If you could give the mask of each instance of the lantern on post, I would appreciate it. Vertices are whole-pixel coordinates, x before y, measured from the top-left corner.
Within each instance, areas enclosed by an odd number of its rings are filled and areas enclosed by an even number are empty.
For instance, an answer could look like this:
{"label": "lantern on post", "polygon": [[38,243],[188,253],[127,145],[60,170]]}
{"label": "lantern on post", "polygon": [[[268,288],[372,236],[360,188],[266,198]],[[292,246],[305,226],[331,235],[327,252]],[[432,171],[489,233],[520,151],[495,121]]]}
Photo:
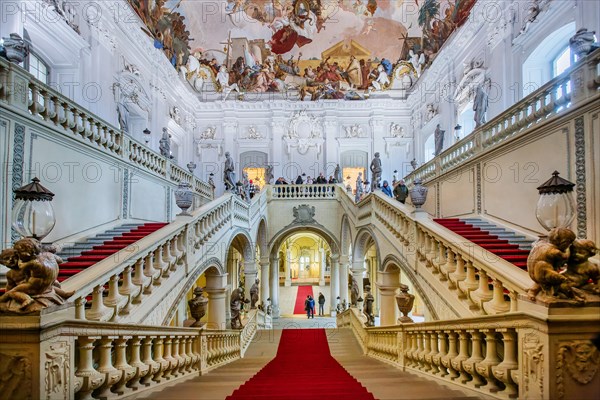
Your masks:
{"label": "lantern on post", "polygon": [[536,206],[536,217],[539,223],[548,231],[557,228],[568,228],[571,224],[575,216],[575,207],[572,195],[574,183],[559,177],[559,172],[554,171],[551,178],[543,184],[537,188],[539,192],[540,197]]}
{"label": "lantern on post", "polygon": [[14,190],[15,198],[12,215],[12,225],[19,235],[26,238],[32,238],[40,240],[48,235],[55,225],[56,221],[54,211],[51,202],[53,198],[54,194],[39,183],[39,179],[35,177],[32,182],[20,188]]}

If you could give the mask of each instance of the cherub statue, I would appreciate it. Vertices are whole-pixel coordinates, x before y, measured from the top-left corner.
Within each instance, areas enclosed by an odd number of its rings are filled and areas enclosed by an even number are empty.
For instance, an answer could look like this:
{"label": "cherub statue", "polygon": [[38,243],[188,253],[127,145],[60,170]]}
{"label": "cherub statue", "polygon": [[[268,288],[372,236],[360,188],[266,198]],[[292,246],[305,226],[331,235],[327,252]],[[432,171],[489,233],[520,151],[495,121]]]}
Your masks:
{"label": "cherub statue", "polygon": [[541,241],[536,244],[529,255],[527,262],[528,271],[531,278],[535,283],[528,291],[529,299],[533,301],[540,293],[545,296],[551,298],[561,298],[574,299],[579,302],[583,300],[574,293],[568,284],[568,278],[559,272],[565,264],[569,258],[569,248],[576,238],[575,234],[570,229],[560,228],[554,228],[549,232],[548,241]]}
{"label": "cherub statue", "polygon": [[598,249],[593,241],[584,239],[577,239],[571,244],[570,251],[570,255],[567,264],[567,269],[563,275],[569,279],[572,287],[587,291],[596,294],[600,294],[600,287],[598,283],[600,279],[600,269],[597,265],[589,261],[589,258],[594,256],[598,251]]}
{"label": "cherub statue", "polygon": [[[49,251],[43,251],[41,244],[36,239],[26,238],[16,242],[13,248],[4,250],[0,255],[0,263],[12,270],[7,273],[7,292],[0,297],[0,310],[23,313],[37,311],[52,304],[63,304],[65,299],[72,296],[73,292],[66,292],[60,288],[57,278],[59,269],[58,264],[63,262],[61,258]],[[12,304],[11,300],[15,301],[18,305]]]}

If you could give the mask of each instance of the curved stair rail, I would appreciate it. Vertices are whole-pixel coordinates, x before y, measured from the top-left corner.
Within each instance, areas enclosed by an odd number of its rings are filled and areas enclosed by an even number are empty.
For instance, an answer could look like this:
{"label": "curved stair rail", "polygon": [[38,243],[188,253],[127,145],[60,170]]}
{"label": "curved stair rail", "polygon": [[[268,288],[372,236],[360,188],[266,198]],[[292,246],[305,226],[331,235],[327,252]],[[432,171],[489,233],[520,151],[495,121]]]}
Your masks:
{"label": "curved stair rail", "polygon": [[243,321],[244,325],[240,333],[240,347],[241,357],[243,357],[250,344],[254,338],[257,331],[272,328],[272,323],[271,316],[258,309],[251,309],[248,313],[247,318]]}
{"label": "curved stair rail", "polygon": [[366,320],[356,307],[337,315],[338,327],[351,329],[366,355],[390,364],[404,371],[409,371],[468,388],[498,399],[527,398],[543,399],[554,398],[594,398],[595,385],[583,385],[580,378],[574,378],[581,383],[566,385],[566,381],[572,382],[564,360],[577,344],[587,342],[597,334],[593,322],[598,316],[566,321],[560,318],[539,318],[523,313],[513,313],[502,316],[488,316],[448,321],[436,321],[414,324],[404,324],[386,327],[364,327]]}
{"label": "curved stair rail", "polygon": [[3,353],[10,354],[12,347],[19,355],[30,354],[17,349],[25,336],[34,336],[36,347],[39,341],[39,350],[29,360],[33,366],[41,366],[41,373],[34,374],[29,398],[44,398],[93,399],[122,398],[190,376],[199,375],[240,358],[240,331],[207,331],[196,328],[154,326],[73,320],[64,320],[57,324],[44,327],[36,324],[26,327],[20,326],[5,326],[3,343],[0,347]]}
{"label": "curved stair rail", "polygon": [[589,102],[598,101],[600,82],[600,50],[595,50],[566,71],[550,81],[493,119],[445,150],[438,156],[413,171],[404,178],[408,186],[416,179],[420,179],[425,182],[448,172],[458,167],[463,163],[484,154],[500,146],[508,140],[531,128],[544,123],[548,120],[573,110],[572,106],[576,104],[580,106],[582,102]]}
{"label": "curved stair rail", "polygon": [[147,172],[176,184],[183,180],[191,183],[195,193],[205,200],[213,199],[213,191],[211,186],[135,139],[78,104],[51,87],[34,78],[29,72],[17,65],[2,58],[0,62],[0,108],[7,110],[27,119],[33,124],[40,125],[86,145],[92,149],[125,161]]}
{"label": "curved stair rail", "polygon": [[352,214],[356,216],[356,225],[372,223],[401,255],[405,258],[410,268],[417,274],[436,280],[439,288],[447,291],[455,296],[454,300],[462,303],[465,308],[476,314],[499,314],[519,310],[519,294],[525,294],[533,283],[527,272],[466,239],[440,226],[424,213],[415,215],[411,209],[384,195],[376,190],[356,205],[348,196],[340,196],[343,206]]}
{"label": "curved stair rail", "polygon": [[[192,218],[181,218],[124,249],[88,268],[63,282],[62,287],[66,290],[76,292],[71,298],[76,303],[76,318],[94,321],[131,321],[131,315],[142,306],[143,300],[147,300],[154,290],[160,290],[162,286],[174,287],[186,273],[190,273],[207,251],[198,251],[218,244],[209,240],[231,222],[231,212],[236,200],[232,195],[226,195],[203,206],[194,212]],[[86,310],[85,303],[91,303],[91,307]],[[103,295],[104,290],[108,291],[107,296]]]}

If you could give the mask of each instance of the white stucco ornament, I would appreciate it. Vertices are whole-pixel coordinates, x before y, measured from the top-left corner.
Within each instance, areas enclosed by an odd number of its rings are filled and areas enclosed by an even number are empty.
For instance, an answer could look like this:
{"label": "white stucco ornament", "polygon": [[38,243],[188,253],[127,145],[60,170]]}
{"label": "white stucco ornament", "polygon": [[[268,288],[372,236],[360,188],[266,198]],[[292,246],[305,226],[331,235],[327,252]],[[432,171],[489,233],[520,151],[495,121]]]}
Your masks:
{"label": "white stucco ornament", "polygon": [[295,112],[289,120],[287,125],[288,129],[283,141],[287,144],[287,153],[291,153],[291,148],[296,148],[300,154],[305,154],[313,147],[320,153],[324,141],[323,137],[322,124],[321,120],[317,117],[308,114],[306,110],[302,110]]}

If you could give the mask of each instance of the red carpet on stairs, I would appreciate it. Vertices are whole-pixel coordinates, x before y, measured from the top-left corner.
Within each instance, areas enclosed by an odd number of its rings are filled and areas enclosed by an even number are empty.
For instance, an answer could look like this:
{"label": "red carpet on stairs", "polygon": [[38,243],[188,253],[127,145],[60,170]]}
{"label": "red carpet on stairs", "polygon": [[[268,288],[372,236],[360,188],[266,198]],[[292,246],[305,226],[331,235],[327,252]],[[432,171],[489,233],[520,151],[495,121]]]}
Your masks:
{"label": "red carpet on stairs", "polygon": [[107,240],[101,245],[94,246],[92,250],[83,251],[80,256],[71,257],[59,266],[59,273],[58,280],[61,282],[65,280],[104,259],[131,245],[137,241],[167,225],[166,223],[147,223],[115,237],[111,240]]}
{"label": "red carpet on stairs", "polygon": [[530,250],[521,250],[516,244],[511,244],[506,240],[500,239],[495,235],[465,222],[457,218],[449,218],[447,219],[434,219],[434,221],[448,229],[462,236],[472,242],[480,246],[501,258],[513,264],[522,269],[527,270],[527,260]]}
{"label": "red carpet on stairs", "polygon": [[314,298],[312,286],[298,286],[297,296],[294,309],[294,314],[306,314],[305,307],[304,303],[308,295],[310,295]]}
{"label": "red carpet on stairs", "polygon": [[243,384],[230,395],[226,400],[374,400],[373,395],[369,392],[340,365],[330,354],[325,329],[289,329],[283,330],[276,357],[254,376]]}

